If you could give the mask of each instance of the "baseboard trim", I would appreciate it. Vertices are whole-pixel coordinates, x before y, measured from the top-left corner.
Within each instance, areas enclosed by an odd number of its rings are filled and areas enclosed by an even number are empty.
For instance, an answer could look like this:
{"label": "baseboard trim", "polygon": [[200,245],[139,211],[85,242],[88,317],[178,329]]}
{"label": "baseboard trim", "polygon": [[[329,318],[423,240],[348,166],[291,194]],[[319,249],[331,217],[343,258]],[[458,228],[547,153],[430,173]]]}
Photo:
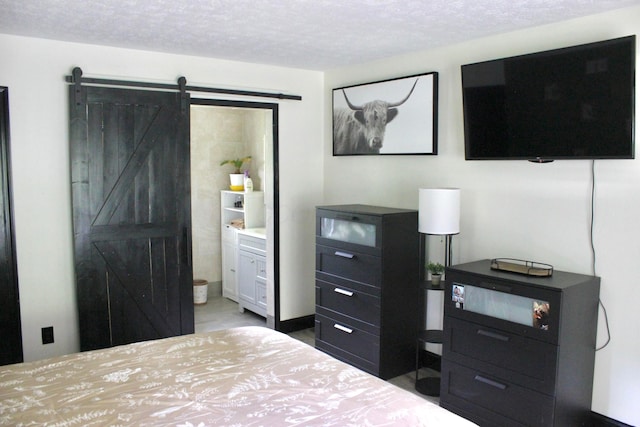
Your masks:
{"label": "baseboard trim", "polygon": [[281,321],[279,323],[278,331],[285,333],[288,333],[310,328],[315,327],[315,317],[316,316],[312,315]]}
{"label": "baseboard trim", "polygon": [[621,422],[598,413],[591,411],[591,422],[590,427],[634,427],[630,425],[622,422]]}

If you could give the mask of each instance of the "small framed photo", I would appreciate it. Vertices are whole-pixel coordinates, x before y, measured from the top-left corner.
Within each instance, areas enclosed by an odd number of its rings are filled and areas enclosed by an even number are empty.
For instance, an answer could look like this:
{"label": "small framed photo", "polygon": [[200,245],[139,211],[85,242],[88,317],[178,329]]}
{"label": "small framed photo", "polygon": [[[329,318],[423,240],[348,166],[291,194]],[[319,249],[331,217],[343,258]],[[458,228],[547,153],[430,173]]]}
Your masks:
{"label": "small framed photo", "polygon": [[333,89],[333,156],[364,155],[437,155],[437,118],[438,72],[431,72],[423,74]]}

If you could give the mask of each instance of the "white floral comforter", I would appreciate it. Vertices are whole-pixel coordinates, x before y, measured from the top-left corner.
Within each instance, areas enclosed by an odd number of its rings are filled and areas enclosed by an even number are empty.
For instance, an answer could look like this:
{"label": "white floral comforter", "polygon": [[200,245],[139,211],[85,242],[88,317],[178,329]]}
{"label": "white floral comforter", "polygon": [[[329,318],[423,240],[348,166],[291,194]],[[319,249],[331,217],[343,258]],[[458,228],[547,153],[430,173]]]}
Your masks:
{"label": "white floral comforter", "polygon": [[132,344],[108,349],[70,355],[39,361],[0,367],[0,425],[25,426],[337,426],[469,426],[473,424],[421,398],[350,366],[285,335],[263,327],[245,327]]}

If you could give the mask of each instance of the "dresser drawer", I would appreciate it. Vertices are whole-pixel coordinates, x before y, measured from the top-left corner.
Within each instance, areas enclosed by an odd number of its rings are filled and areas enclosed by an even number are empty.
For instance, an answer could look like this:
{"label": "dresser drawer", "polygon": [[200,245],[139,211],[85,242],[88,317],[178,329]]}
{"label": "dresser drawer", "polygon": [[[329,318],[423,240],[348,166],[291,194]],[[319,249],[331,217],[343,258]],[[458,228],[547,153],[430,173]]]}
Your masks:
{"label": "dresser drawer", "polygon": [[511,381],[524,387],[528,387],[549,395],[553,394],[556,374],[557,347],[547,343],[489,327],[451,317],[445,317],[444,325],[443,356],[453,361],[467,365],[477,367],[487,372],[505,376]]}
{"label": "dresser drawer", "polygon": [[353,287],[345,286],[316,279],[316,305],[324,308],[359,320],[375,326],[380,326],[380,300],[379,296],[372,295],[363,291],[356,286]]}
{"label": "dresser drawer", "polygon": [[441,376],[441,395],[440,400],[441,406],[447,408],[451,406],[479,415],[484,421],[483,425],[502,426],[548,426],[553,424],[554,401],[552,397],[531,390],[512,383],[502,378],[450,362],[443,358]]}
{"label": "dresser drawer", "polygon": [[374,366],[379,365],[379,336],[359,328],[357,324],[339,316],[327,316],[316,313],[316,339],[344,352],[341,358],[349,362],[358,365],[358,359],[365,361]]}
{"label": "dresser drawer", "polygon": [[382,238],[381,234],[382,224],[382,217],[378,215],[372,215],[362,212],[347,212],[318,209],[316,219],[316,242],[325,245],[341,247],[351,250],[372,254],[380,254]]}
{"label": "dresser drawer", "polygon": [[381,261],[380,257],[357,252],[344,250],[339,248],[319,245],[316,245],[316,270],[320,272],[335,276],[347,278],[351,280],[368,284],[379,287],[381,280]]}
{"label": "dresser drawer", "polygon": [[[559,337],[560,321],[561,294],[556,290],[497,278],[481,277],[465,274],[450,269],[446,271],[447,281],[445,292],[444,310],[446,315],[457,317],[464,320],[480,323],[556,345]],[[540,283],[547,284],[552,282],[539,281]]]}

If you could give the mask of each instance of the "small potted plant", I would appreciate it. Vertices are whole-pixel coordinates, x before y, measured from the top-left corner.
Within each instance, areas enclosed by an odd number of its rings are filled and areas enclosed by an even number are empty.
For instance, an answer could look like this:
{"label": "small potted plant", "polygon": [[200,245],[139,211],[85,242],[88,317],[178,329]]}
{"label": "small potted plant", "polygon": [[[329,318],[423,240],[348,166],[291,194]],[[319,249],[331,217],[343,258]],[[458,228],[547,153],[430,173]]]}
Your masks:
{"label": "small potted plant", "polygon": [[234,166],[234,172],[230,174],[230,180],[231,182],[230,189],[234,191],[242,191],[244,188],[244,174],[241,169],[244,163],[251,161],[251,156],[245,156],[247,157],[233,159],[223,160],[220,164],[221,167],[227,164],[230,164]]}
{"label": "small potted plant", "polygon": [[443,265],[439,263],[430,262],[427,264],[427,268],[431,274],[431,280],[433,285],[439,285],[441,280],[441,277],[444,272],[444,267]]}

